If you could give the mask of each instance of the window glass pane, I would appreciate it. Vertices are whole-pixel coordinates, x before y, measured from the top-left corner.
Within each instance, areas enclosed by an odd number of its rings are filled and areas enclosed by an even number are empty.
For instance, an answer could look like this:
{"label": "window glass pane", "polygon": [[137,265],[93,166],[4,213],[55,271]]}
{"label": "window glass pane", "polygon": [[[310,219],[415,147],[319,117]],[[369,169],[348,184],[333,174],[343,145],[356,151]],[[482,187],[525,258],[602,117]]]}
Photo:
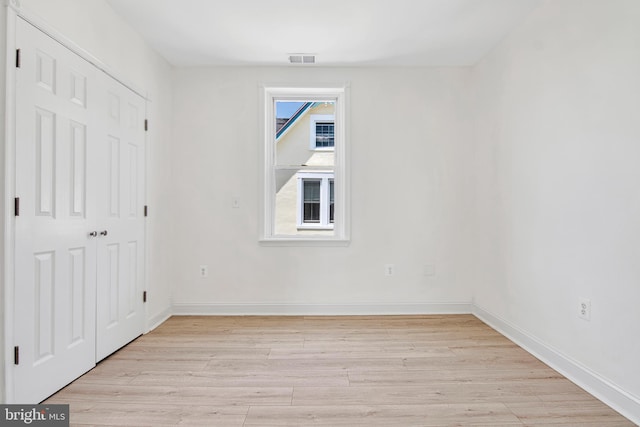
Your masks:
{"label": "window glass pane", "polygon": [[316,147],[334,147],[334,123],[330,122],[326,123],[316,122]]}
{"label": "window glass pane", "polygon": [[303,208],[303,222],[308,223],[320,223],[320,202],[305,202]]}
{"label": "window glass pane", "polygon": [[329,220],[332,224],[334,221],[334,182],[333,180],[329,180]]}
{"label": "window glass pane", "polygon": [[304,179],[303,182],[303,199],[305,202],[314,201],[320,203],[320,194],[321,180],[312,180]]}
{"label": "window glass pane", "polygon": [[332,179],[329,180],[330,199],[330,203],[333,203],[334,201],[334,180]]}
{"label": "window glass pane", "polygon": [[297,170],[275,170],[276,193],[275,198],[274,227],[274,233],[278,235],[293,235],[297,234],[297,225],[298,199],[297,201],[298,185]]}
{"label": "window glass pane", "polygon": [[294,169],[275,169],[275,185],[276,190],[274,212],[274,235],[317,235],[330,236],[334,235],[333,224],[329,219],[328,195],[329,191],[329,179],[333,180],[333,172],[327,171],[307,170],[302,168]]}
{"label": "window glass pane", "polygon": [[321,200],[320,196],[321,182],[320,180],[311,180],[305,179],[303,182],[303,223],[320,223],[320,212]]}
{"label": "window glass pane", "polygon": [[275,138],[269,143],[273,144],[272,159],[272,173],[274,178],[273,213],[273,225],[272,232],[274,236],[298,236],[303,235],[326,236],[334,236],[333,191],[329,181],[333,181],[335,164],[335,122],[336,104],[335,100],[313,99],[307,101],[303,98],[294,100],[273,98],[275,117],[270,118],[274,123]]}
{"label": "window glass pane", "polygon": [[275,105],[276,109],[276,134],[281,131],[283,127],[289,120],[294,115],[304,106],[305,102],[301,101],[277,101]]}
{"label": "window glass pane", "polygon": [[319,166],[323,167],[334,166],[335,162],[334,152],[330,150],[316,151],[317,148],[333,149],[335,145],[335,102],[313,101],[299,101],[275,100],[276,115],[275,119],[275,165],[280,167]]}

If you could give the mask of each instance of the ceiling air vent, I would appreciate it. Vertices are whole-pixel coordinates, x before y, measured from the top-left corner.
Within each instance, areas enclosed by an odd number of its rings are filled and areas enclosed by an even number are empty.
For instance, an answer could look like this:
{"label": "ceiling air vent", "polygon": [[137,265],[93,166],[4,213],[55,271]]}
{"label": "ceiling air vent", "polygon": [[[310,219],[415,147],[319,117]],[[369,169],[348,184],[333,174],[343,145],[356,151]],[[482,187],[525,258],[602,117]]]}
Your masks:
{"label": "ceiling air vent", "polygon": [[311,64],[315,63],[315,55],[307,54],[293,54],[289,55],[289,62],[292,64]]}

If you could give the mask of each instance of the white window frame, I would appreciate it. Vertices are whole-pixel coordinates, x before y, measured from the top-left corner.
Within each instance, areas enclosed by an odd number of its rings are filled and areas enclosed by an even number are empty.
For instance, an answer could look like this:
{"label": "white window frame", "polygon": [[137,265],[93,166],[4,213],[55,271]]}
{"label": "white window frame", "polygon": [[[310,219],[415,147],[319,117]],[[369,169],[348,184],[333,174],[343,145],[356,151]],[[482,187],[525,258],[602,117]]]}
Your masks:
{"label": "white window frame", "polygon": [[[330,200],[330,188],[329,181],[334,181],[334,207],[335,205],[335,181],[333,172],[326,171],[324,172],[299,172],[297,175],[297,228],[301,230],[330,230],[334,229],[334,223],[330,222],[329,208]],[[321,184],[320,189],[320,219],[319,223],[308,223],[304,222],[303,214],[304,194],[303,184],[304,180],[320,180]]]}
{"label": "white window frame", "polygon": [[[349,190],[347,123],[348,84],[321,86],[272,85],[263,84],[260,91],[262,111],[260,115],[261,125],[260,151],[261,156],[260,193],[260,205],[259,240],[262,245],[287,246],[347,246],[350,240]],[[335,162],[333,168],[327,168],[327,172],[334,171],[334,214],[333,233],[329,235],[307,235],[303,234],[287,235],[275,234],[275,205],[276,193],[275,166],[276,143],[275,120],[275,101],[298,101],[335,102],[334,125],[334,156]],[[307,172],[318,171],[319,167],[296,166],[298,172]]]}
{"label": "white window frame", "polygon": [[[314,151],[334,151],[335,145],[335,116],[327,114],[314,114],[310,116],[310,149]],[[326,123],[324,122],[332,122],[334,125],[334,147],[316,147],[316,122]]]}

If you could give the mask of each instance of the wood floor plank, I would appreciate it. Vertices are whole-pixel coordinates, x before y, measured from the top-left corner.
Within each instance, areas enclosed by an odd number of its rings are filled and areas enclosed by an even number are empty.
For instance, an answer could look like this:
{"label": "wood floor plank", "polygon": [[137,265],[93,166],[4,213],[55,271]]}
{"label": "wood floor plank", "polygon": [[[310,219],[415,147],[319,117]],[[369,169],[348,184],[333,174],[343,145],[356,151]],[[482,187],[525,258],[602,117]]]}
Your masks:
{"label": "wood floor plank", "polygon": [[437,315],[433,316],[223,316],[219,317],[195,316],[172,317],[152,332],[139,338],[100,363],[91,371],[48,399],[46,403],[70,403],[72,425],[127,426],[157,425],[230,426],[396,426],[476,425],[481,426],[628,426],[632,423],[471,315]]}
{"label": "wood floor plank", "polygon": [[349,379],[346,371],[337,371],[325,370],[317,371],[284,369],[276,371],[250,371],[243,369],[233,372],[204,371],[200,372],[176,372],[150,371],[144,372],[132,379],[130,384],[144,386],[152,385],[159,386],[179,385],[203,387],[213,386],[218,387],[284,387],[320,385],[327,386],[349,386]]}
{"label": "wood floor plank", "polygon": [[323,359],[279,359],[257,360],[213,360],[208,363],[204,369],[208,371],[214,371],[247,370],[251,371],[260,370],[264,370],[269,372],[280,371],[285,371],[290,369],[297,370],[311,370],[315,371],[324,370],[338,371],[343,370],[362,369],[390,370],[403,369],[403,362],[402,358],[386,358],[379,357],[375,358],[359,358],[333,359],[329,358]]}
{"label": "wood floor plank", "polygon": [[226,406],[218,407],[210,405],[199,406],[195,405],[183,405],[167,404],[160,406],[156,404],[124,403],[103,403],[97,405],[89,410],[80,410],[76,407],[71,408],[71,425],[85,425],[108,426],[112,425],[127,426],[172,426],[179,425],[240,427],[244,424],[249,406]]}
{"label": "wood floor plank", "polygon": [[520,402],[506,403],[506,405],[518,418],[528,425],[586,425],[590,424],[599,425],[603,425],[632,426],[634,425],[611,409],[597,401],[592,400],[588,402],[580,401],[563,401],[543,402],[535,404],[528,402]]}
{"label": "wood floor plank", "polygon": [[464,384],[473,383],[477,384],[488,383],[498,383],[508,381],[524,381],[538,379],[564,378],[554,371],[545,367],[536,369],[515,369],[498,371],[482,369],[436,370],[373,371],[369,370],[349,370],[349,380],[351,386],[370,386],[418,385],[431,386],[435,384]]}
{"label": "wood floor plank", "polygon": [[453,384],[445,383],[428,385],[416,385],[372,386],[366,387],[294,387],[292,404],[307,406],[316,404],[321,405],[335,405],[348,404],[357,405],[374,404],[378,405],[393,404],[397,405],[406,404],[429,404],[453,402],[459,401],[463,402],[482,403],[529,402],[538,400],[538,394],[525,383],[519,382],[504,381],[497,383],[474,384]]}
{"label": "wood floor plank", "polygon": [[276,405],[291,404],[292,387],[245,387],[191,386],[169,385],[158,386],[148,385],[142,386],[130,385],[125,388],[120,386],[86,384],[82,382],[76,382],[56,394],[56,400],[66,399],[70,401],[95,401],[99,402],[124,403],[136,402],[145,403],[151,402],[161,405],[179,402],[190,405],[267,405],[272,404]]}
{"label": "wood floor plank", "polygon": [[382,426],[432,426],[455,425],[499,426],[508,427],[523,426],[518,418],[502,404],[434,404],[432,405],[403,405],[359,406],[343,405],[338,407],[334,406],[291,406],[251,407],[246,419],[245,426],[302,426],[306,425],[323,426],[351,426],[355,427]]}
{"label": "wood floor plank", "polygon": [[193,348],[202,350],[213,349],[256,348],[302,348],[306,342],[303,337],[294,338],[284,335],[276,340],[272,337],[260,336],[255,335],[244,337],[236,335],[232,338],[228,336],[209,336],[205,337],[183,334],[174,335],[158,336],[151,339],[144,339],[148,336],[141,337],[137,340],[128,345],[128,349],[163,349],[168,350],[188,348]]}
{"label": "wood floor plank", "polygon": [[440,358],[408,357],[403,359],[404,367],[410,370],[448,369],[458,369],[462,368],[467,369],[498,370],[511,369],[533,369],[547,366],[538,360],[528,355],[519,355],[515,354],[502,356],[496,355],[486,356],[481,354],[476,357],[471,355],[448,358]]}
{"label": "wood floor plank", "polygon": [[159,371],[159,370],[180,372],[187,371],[200,371],[205,369],[211,360],[181,360],[178,362],[174,361],[116,358],[112,357],[99,363],[90,373],[93,376],[99,376],[103,375],[107,376],[118,375],[136,375],[145,371]]}
{"label": "wood floor plank", "polygon": [[177,349],[158,346],[154,347],[136,348],[129,349],[125,352],[119,352],[112,356],[112,360],[117,360],[121,359],[125,360],[130,359],[146,361],[166,360],[173,361],[196,361],[203,360],[208,361],[214,359],[230,359],[234,360],[243,359],[266,359],[272,350],[268,348],[245,347],[219,348],[215,349],[207,348],[183,346]]}
{"label": "wood floor plank", "polygon": [[365,346],[356,350],[345,350],[314,348],[292,349],[285,350],[281,349],[275,349],[270,352],[268,356],[269,359],[311,359],[315,360],[322,359],[351,359],[380,358],[392,359],[396,358],[400,359],[408,357],[454,357],[455,355],[449,348],[443,347],[435,347],[423,349],[408,348],[396,350],[384,348],[384,343],[377,347],[369,347]]}

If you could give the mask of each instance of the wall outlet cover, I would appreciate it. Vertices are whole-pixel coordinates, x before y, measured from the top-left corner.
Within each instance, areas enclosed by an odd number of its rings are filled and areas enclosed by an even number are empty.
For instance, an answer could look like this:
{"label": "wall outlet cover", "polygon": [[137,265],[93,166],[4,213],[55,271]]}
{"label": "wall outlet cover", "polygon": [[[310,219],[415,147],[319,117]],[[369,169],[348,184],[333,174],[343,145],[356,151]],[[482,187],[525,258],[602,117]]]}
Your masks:
{"label": "wall outlet cover", "polygon": [[581,319],[585,320],[590,321],[591,315],[591,302],[589,299],[585,298],[579,298],[578,315]]}
{"label": "wall outlet cover", "polygon": [[208,277],[208,266],[206,265],[200,265],[199,270],[199,276],[203,278]]}

